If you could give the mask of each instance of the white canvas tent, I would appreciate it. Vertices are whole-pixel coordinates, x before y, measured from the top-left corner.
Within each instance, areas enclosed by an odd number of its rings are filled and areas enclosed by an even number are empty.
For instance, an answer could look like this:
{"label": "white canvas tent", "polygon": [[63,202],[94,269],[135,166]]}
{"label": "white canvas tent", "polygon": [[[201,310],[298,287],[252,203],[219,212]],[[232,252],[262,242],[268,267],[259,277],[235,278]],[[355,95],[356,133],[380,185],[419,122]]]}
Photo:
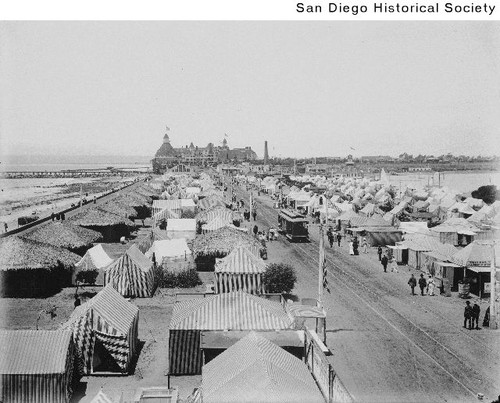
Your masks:
{"label": "white canvas tent", "polygon": [[81,271],[91,271],[98,270],[98,275],[95,284],[100,285],[104,285],[104,277],[105,269],[114,261],[104,250],[101,244],[99,244],[89,249],[79,262],[75,264],[75,269],[72,276],[72,284],[76,285],[76,278],[77,274]]}

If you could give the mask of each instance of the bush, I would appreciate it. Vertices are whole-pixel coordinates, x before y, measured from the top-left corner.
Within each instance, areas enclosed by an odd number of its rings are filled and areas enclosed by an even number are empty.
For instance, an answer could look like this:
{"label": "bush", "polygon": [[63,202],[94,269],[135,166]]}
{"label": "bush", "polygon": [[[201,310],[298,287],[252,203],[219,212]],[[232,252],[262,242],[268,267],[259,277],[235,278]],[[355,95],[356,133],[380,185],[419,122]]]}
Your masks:
{"label": "bush", "polygon": [[189,269],[175,273],[166,270],[162,270],[159,280],[159,288],[193,288],[197,286],[203,284],[196,270],[194,269]]}
{"label": "bush", "polygon": [[97,277],[99,273],[98,270],[88,270],[84,271],[81,271],[77,273],[76,277],[76,281],[83,284],[88,284],[92,285],[95,284]]}
{"label": "bush", "polygon": [[295,269],[291,266],[287,264],[281,263],[271,263],[268,267],[263,277],[263,282],[267,292],[272,293],[283,293],[288,294],[292,291],[297,280]]}
{"label": "bush", "polygon": [[500,191],[498,191],[496,186],[494,185],[485,185],[487,186],[482,186],[480,187],[476,190],[471,193],[472,198],[482,199],[486,204],[491,204],[500,199]]}

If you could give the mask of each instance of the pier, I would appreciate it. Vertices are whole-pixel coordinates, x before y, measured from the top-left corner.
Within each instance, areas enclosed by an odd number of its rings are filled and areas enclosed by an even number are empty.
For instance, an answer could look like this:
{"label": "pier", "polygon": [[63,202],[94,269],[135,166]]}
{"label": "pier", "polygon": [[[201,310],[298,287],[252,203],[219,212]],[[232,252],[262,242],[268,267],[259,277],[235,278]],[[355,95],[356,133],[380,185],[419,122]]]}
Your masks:
{"label": "pier", "polygon": [[77,178],[123,176],[132,176],[146,173],[146,167],[137,167],[135,168],[127,168],[87,169],[52,171],[43,171],[39,170],[27,171],[8,171],[0,172],[0,178],[5,179],[41,178]]}

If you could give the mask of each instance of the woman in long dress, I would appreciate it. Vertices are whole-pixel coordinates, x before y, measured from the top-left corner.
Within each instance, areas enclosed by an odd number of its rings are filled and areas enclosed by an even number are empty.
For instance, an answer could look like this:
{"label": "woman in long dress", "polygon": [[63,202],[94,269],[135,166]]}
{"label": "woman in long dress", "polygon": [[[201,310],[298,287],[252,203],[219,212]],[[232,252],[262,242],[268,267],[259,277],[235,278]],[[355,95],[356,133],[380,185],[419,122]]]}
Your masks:
{"label": "woman in long dress", "polygon": [[428,295],[430,296],[434,296],[435,295],[434,293],[435,285],[434,278],[431,276],[429,276],[429,278],[427,282]]}
{"label": "woman in long dress", "polygon": [[350,255],[354,255],[354,252],[353,241],[349,241],[349,253]]}

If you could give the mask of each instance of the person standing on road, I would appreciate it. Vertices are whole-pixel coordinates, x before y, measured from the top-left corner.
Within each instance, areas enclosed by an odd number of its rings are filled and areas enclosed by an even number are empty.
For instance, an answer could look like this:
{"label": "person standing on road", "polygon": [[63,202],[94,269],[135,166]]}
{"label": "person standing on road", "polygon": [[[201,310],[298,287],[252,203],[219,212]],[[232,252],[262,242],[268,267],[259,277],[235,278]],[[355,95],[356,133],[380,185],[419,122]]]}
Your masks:
{"label": "person standing on road", "polygon": [[466,305],[464,311],[464,322],[463,327],[466,328],[467,328],[467,323],[470,331],[472,328],[472,322],[473,310],[471,306],[469,301],[466,301]]}
{"label": "person standing on road", "polygon": [[257,221],[256,220],[257,213],[255,207],[252,212],[253,221]]}
{"label": "person standing on road", "polygon": [[342,236],[340,232],[338,232],[337,235],[337,242],[339,247],[341,246],[341,242]]}
{"label": "person standing on road", "polygon": [[479,330],[479,325],[478,325],[480,313],[480,307],[477,303],[477,301],[475,301],[473,306],[472,309],[473,313],[472,320],[472,328]]}
{"label": "person standing on road", "polygon": [[429,277],[427,284],[427,292],[429,296],[433,296],[435,295],[434,291],[435,287],[435,282],[432,276],[430,274]]}
{"label": "person standing on road", "polygon": [[424,290],[427,286],[427,282],[423,274],[420,274],[420,277],[418,283],[421,290],[421,296],[424,296]]}
{"label": "person standing on road", "polygon": [[332,228],[329,228],[327,232],[327,236],[331,249],[333,246],[334,240],[334,236],[332,230]]}
{"label": "person standing on road", "polygon": [[381,246],[378,246],[377,252],[378,254],[379,261],[381,261],[383,251]]}
{"label": "person standing on road", "polygon": [[411,276],[408,282],[409,286],[410,286],[412,291],[412,295],[416,295],[415,294],[414,290],[417,284],[417,283],[416,279],[413,274],[411,274]]}
{"label": "person standing on road", "polygon": [[386,257],[385,253],[381,259],[381,263],[383,267],[385,273],[386,271],[387,273],[387,268],[388,260],[387,255]]}
{"label": "person standing on road", "polygon": [[389,260],[391,272],[395,272],[398,273],[397,264],[396,259],[393,257],[392,256]]}
{"label": "person standing on road", "polygon": [[353,241],[351,241],[353,240],[349,241],[349,253],[350,255],[354,255],[354,250]]}
{"label": "person standing on road", "polygon": [[366,237],[363,237],[362,240],[363,251],[364,253],[368,253],[368,243]]}
{"label": "person standing on road", "polygon": [[258,226],[256,225],[254,225],[253,230],[254,236],[256,237],[258,233]]}

